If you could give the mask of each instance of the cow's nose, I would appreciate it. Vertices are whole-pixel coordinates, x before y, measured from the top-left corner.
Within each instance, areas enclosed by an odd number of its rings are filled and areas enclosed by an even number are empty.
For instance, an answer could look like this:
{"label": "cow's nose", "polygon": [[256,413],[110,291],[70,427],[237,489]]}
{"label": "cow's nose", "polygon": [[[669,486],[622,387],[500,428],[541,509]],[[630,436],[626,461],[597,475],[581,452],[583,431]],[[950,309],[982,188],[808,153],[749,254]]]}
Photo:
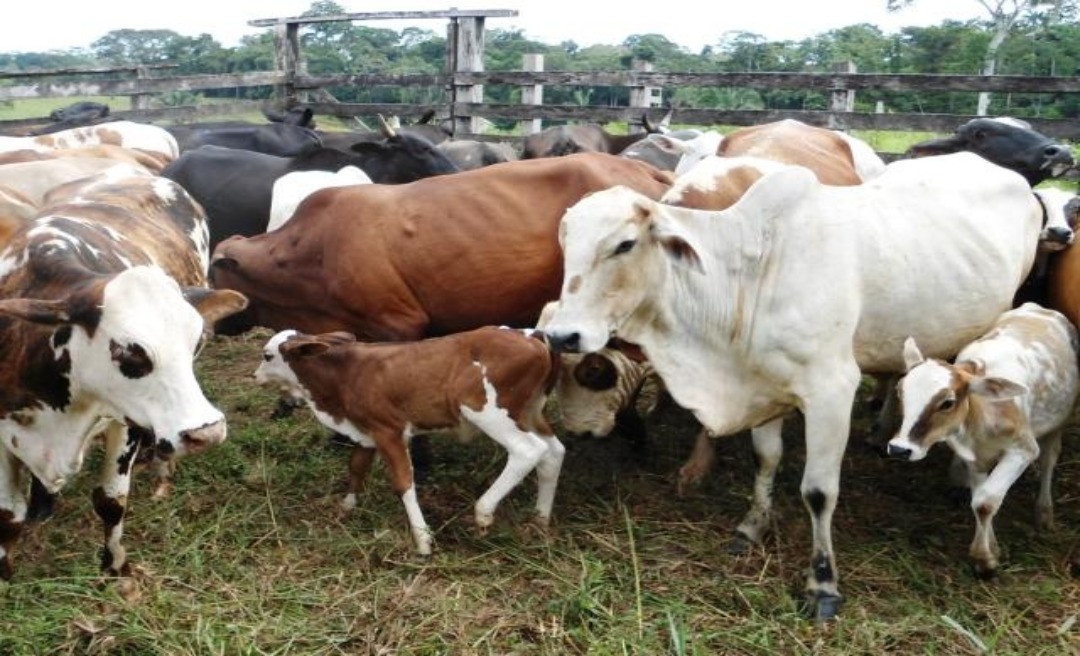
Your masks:
{"label": "cow's nose", "polygon": [[187,430],[180,433],[181,440],[186,450],[190,453],[199,451],[209,446],[221,443],[225,439],[226,433],[226,424],[224,418],[213,423],[194,429]]}
{"label": "cow's nose", "polygon": [[573,332],[566,334],[553,334],[549,335],[549,340],[552,350],[559,352],[575,353],[579,351],[580,347],[581,335],[577,332]]}
{"label": "cow's nose", "polygon": [[1070,162],[1074,161],[1071,150],[1063,145],[1055,144],[1046,147],[1044,150],[1044,156],[1049,160],[1062,161],[1066,161]]}
{"label": "cow's nose", "polygon": [[1053,226],[1046,229],[1046,239],[1051,242],[1066,245],[1070,244],[1073,238],[1073,232],[1070,228],[1061,226]]}
{"label": "cow's nose", "polygon": [[912,449],[905,447],[898,446],[893,444],[889,444],[887,452],[890,457],[892,457],[904,460],[909,460],[912,455]]}

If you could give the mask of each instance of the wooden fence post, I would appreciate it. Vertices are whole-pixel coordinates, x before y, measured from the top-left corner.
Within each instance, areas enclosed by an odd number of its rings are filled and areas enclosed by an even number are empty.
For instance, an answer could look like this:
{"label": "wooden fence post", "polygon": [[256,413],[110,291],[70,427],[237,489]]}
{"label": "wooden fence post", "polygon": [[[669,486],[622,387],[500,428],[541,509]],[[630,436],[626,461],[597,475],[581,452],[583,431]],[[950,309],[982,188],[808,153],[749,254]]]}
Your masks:
{"label": "wooden fence post", "polygon": [[[832,85],[830,111],[828,118],[828,127],[832,129],[846,129],[845,121],[838,114],[854,112],[855,103],[855,91],[839,81],[835,81]],[[833,64],[832,72],[843,73],[857,73],[857,67],[855,63],[850,61]]]}
{"label": "wooden fence post", "polygon": [[[481,17],[459,17],[451,19],[455,47],[454,54],[455,72],[483,72],[484,26],[485,19]],[[452,103],[483,103],[483,85],[459,85],[454,82]],[[454,134],[467,133],[481,133],[483,124],[481,117],[463,116],[454,116]]]}
{"label": "wooden fence post", "polygon": [[[662,102],[662,89],[657,87],[641,86],[630,87],[629,107],[641,107],[645,109],[661,106]],[[653,63],[633,58],[630,69],[634,72],[653,72]],[[629,134],[641,133],[645,130],[644,125],[632,121],[627,125]]]}
{"label": "wooden fence post", "polygon": [[282,23],[275,26],[274,36],[275,62],[276,68],[284,73],[285,80],[284,84],[275,87],[275,97],[279,103],[288,108],[298,101],[295,84],[300,56],[300,49],[298,37],[299,23]]}
{"label": "wooden fence post", "polygon": [[[136,111],[141,110],[146,110],[150,109],[151,103],[151,94],[132,94],[130,98],[131,109]],[[150,74],[149,69],[145,66],[137,66],[136,71],[136,80],[145,80],[150,78]]]}
{"label": "wooden fence post", "polygon": [[[522,105],[543,105],[543,85],[539,84],[525,85],[521,87]],[[524,54],[522,67],[524,72],[544,72],[544,54]],[[542,119],[535,118],[521,122],[521,131],[523,135],[538,134],[543,128]]]}

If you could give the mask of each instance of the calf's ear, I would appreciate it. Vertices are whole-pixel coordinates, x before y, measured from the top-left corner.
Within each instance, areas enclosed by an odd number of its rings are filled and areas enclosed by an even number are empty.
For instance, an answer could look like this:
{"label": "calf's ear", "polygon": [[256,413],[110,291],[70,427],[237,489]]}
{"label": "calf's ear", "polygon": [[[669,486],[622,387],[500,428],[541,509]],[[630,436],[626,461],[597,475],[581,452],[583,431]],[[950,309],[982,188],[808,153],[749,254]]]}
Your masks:
{"label": "calf's ear", "polygon": [[903,354],[906,370],[909,371],[924,361],[924,359],[913,337],[908,336],[905,340],[903,350]]}
{"label": "calf's ear", "polygon": [[328,343],[308,337],[300,337],[298,336],[288,340],[280,346],[280,351],[283,357],[287,360],[294,360],[302,358],[316,356],[329,350],[330,346]]}
{"label": "calf's ear", "polygon": [[1001,401],[1017,397],[1027,393],[1028,388],[1021,384],[999,377],[975,377],[969,385],[970,392],[994,401]]}

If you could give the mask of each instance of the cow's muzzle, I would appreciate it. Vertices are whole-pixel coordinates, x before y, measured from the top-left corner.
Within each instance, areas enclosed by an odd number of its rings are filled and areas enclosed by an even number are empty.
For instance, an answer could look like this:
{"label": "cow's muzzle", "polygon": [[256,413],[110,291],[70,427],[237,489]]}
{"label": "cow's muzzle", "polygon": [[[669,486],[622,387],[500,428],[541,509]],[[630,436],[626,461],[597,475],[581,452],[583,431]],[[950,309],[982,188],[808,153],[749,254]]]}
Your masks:
{"label": "cow's muzzle", "polygon": [[548,338],[550,347],[553,351],[561,353],[575,353],[580,352],[581,346],[581,335],[578,331],[568,333],[548,333]]}

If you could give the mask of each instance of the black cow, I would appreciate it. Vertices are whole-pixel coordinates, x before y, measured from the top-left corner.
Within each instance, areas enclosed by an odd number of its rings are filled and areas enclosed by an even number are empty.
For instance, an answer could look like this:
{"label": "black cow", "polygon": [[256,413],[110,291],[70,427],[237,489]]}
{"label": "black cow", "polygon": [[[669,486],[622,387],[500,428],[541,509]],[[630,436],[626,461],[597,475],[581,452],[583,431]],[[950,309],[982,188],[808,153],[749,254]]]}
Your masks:
{"label": "black cow", "polygon": [[251,236],[265,232],[268,224],[274,181],[289,172],[318,170],[336,171],[347,165],[358,166],[376,183],[392,184],[409,182],[430,176],[456,172],[458,168],[428,141],[408,134],[402,134],[376,142],[358,143],[348,152],[322,147],[291,158],[244,150],[214,146],[204,146],[184,153],[162,171],[161,175],[177,182],[205,207],[208,218],[211,251],[222,240],[231,235]]}
{"label": "black cow", "polygon": [[258,152],[285,157],[292,157],[323,146],[321,137],[312,129],[299,124],[280,122],[273,122],[266,124],[245,124],[241,122],[228,122],[216,124],[164,126],[176,139],[182,153],[205,145],[212,145]]}
{"label": "black cow", "polygon": [[1006,117],[989,118],[979,117],[968,121],[957,128],[950,137],[932,139],[915,144],[909,148],[907,155],[912,157],[945,154],[963,151],[971,151],[992,162],[1020,173],[1034,186],[1049,178],[1059,176],[1076,164],[1069,147],[1058,143],[1031,128],[1030,124],[1017,119]]}
{"label": "black cow", "polygon": [[379,115],[380,130],[374,131],[320,131],[320,136],[326,146],[347,150],[357,143],[364,142],[376,141],[399,134],[409,134],[420,137],[434,144],[438,145],[450,139],[451,133],[444,121],[437,124],[430,123],[434,116],[434,110],[429,110],[416,122],[402,125],[394,116],[389,120]]}

